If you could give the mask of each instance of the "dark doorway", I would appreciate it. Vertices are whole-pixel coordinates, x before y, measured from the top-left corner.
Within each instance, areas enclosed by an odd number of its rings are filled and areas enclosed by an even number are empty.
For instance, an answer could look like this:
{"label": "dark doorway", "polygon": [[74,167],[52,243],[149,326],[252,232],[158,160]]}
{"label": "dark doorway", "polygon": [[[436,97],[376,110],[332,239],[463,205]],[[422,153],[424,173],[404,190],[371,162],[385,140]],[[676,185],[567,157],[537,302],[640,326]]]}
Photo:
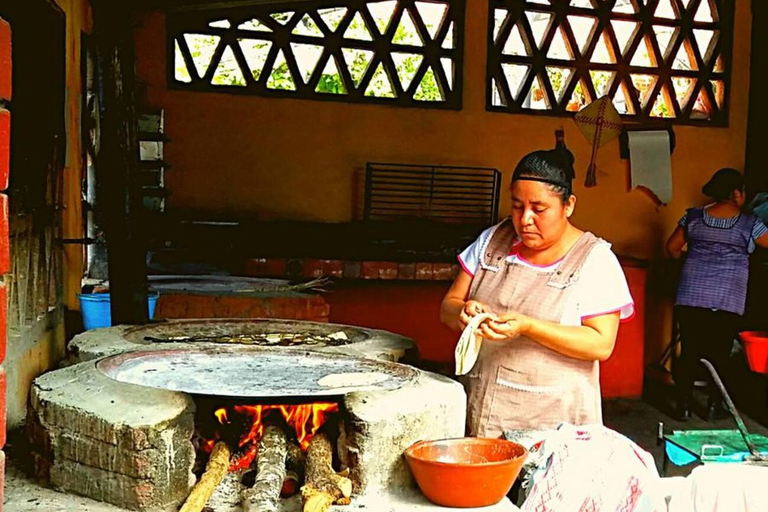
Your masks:
{"label": "dark doorway", "polygon": [[64,13],[51,2],[44,0],[2,2],[0,15],[10,22],[12,28],[13,96],[10,106],[12,118],[11,143],[11,167],[9,193],[11,253],[13,278],[9,286],[9,322],[11,343],[14,336],[27,337],[28,329],[48,318],[49,313],[57,313],[61,304],[62,261],[60,239],[63,170],[66,157],[65,124],[65,93],[66,26]]}

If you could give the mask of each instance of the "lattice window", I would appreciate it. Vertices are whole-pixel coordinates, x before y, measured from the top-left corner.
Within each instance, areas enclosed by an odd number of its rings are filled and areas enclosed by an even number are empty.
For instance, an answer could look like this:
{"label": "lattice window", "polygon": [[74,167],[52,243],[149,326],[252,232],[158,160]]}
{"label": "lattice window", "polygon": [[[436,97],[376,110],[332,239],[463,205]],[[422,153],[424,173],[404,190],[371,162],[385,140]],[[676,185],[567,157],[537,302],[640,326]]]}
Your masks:
{"label": "lattice window", "polygon": [[733,22],[733,0],[490,0],[487,108],[494,111],[537,113],[563,115],[577,111],[595,99],[608,95],[622,115],[639,120],[663,118],[689,124],[727,125]]}
{"label": "lattice window", "polygon": [[169,82],[176,87],[195,90],[237,92],[271,96],[394,104],[398,105],[459,109],[461,105],[464,0],[337,0],[263,5],[172,14],[168,19],[169,51]]}

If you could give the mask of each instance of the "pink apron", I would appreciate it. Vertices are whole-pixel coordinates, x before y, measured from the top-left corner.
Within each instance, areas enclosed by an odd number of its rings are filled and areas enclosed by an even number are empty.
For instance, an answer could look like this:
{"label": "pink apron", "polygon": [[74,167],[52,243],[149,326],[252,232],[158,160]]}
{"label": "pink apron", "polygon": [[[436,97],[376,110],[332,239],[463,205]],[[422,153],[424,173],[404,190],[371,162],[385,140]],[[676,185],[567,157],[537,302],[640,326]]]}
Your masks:
{"label": "pink apron", "polygon": [[[561,354],[521,335],[501,342],[484,341],[476,364],[465,380],[468,396],[468,425],[471,435],[482,437],[500,437],[506,429],[551,429],[563,422],[575,424],[602,423],[597,361],[584,361]],[[524,265],[505,261],[515,236],[512,222],[508,219],[497,226],[483,252],[482,260],[471,285],[469,297],[488,305],[496,313],[515,311],[538,319],[560,323],[566,301],[579,277],[579,272],[590,251],[602,241],[589,232],[582,235],[562,260],[554,272],[542,272]]]}

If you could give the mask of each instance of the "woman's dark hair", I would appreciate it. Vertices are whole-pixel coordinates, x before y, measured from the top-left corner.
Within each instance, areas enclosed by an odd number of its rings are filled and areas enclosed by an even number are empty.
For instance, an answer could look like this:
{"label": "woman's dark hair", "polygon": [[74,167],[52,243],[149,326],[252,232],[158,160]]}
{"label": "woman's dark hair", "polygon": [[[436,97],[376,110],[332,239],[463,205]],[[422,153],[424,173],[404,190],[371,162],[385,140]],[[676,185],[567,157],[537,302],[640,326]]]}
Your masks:
{"label": "woman's dark hair", "polygon": [[702,188],[702,192],[707,196],[717,201],[723,201],[729,199],[732,193],[736,190],[743,191],[744,187],[744,179],[741,173],[735,169],[731,168],[722,168],[715,173],[712,177]]}
{"label": "woman's dark hair", "polygon": [[572,181],[575,175],[573,166],[574,158],[571,152],[566,149],[557,148],[552,150],[543,150],[535,151],[524,156],[520,161],[513,172],[512,183],[519,180],[529,180],[547,183],[552,191],[560,196],[564,205],[572,194]]}

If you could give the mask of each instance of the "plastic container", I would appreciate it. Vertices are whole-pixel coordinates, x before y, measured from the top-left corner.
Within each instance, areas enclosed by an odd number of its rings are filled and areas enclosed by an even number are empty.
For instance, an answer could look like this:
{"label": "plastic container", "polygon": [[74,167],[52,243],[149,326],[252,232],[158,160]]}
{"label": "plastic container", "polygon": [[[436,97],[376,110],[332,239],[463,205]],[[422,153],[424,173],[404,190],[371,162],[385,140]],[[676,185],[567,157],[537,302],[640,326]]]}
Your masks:
{"label": "plastic container", "polygon": [[[90,294],[78,294],[83,320],[85,330],[88,330],[112,326],[110,293],[92,293]],[[150,292],[148,296],[148,308],[149,318],[153,319],[159,293],[155,292]]]}
{"label": "plastic container", "polygon": [[527,457],[527,450],[520,444],[501,439],[471,438],[458,438],[432,441],[421,441],[408,448],[405,453],[408,464],[423,494],[435,504],[447,507],[472,508],[489,506],[500,502],[510,490]]}
{"label": "plastic container", "polygon": [[752,371],[764,374],[768,374],[768,332],[760,331],[746,331],[739,334],[740,338],[746,354],[749,365]]}

